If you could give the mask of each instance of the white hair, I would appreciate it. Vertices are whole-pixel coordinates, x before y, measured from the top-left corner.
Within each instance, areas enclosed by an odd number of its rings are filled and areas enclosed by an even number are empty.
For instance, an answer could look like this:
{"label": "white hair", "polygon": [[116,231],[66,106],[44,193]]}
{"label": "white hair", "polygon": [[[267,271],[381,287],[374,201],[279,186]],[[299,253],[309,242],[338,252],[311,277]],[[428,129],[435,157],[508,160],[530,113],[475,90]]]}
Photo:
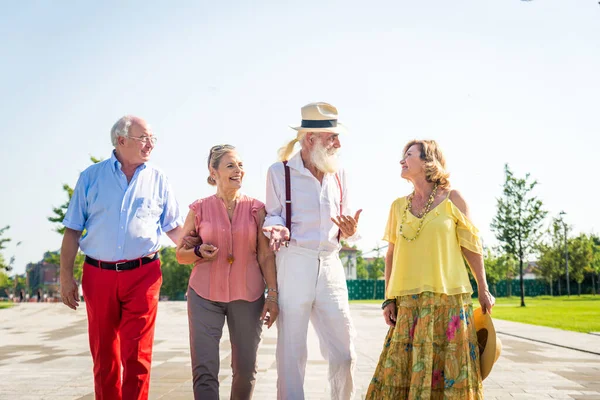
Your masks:
{"label": "white hair", "polygon": [[316,141],[312,150],[310,154],[310,159],[312,163],[316,168],[322,172],[327,173],[336,173],[339,168],[337,153],[338,149],[336,148],[326,149],[326,146],[321,143],[320,141]]}
{"label": "white hair", "polygon": [[117,145],[118,137],[128,137],[130,128],[133,122],[133,117],[129,116],[124,116],[119,119],[113,126],[111,130],[111,140],[114,147],[118,146]]}

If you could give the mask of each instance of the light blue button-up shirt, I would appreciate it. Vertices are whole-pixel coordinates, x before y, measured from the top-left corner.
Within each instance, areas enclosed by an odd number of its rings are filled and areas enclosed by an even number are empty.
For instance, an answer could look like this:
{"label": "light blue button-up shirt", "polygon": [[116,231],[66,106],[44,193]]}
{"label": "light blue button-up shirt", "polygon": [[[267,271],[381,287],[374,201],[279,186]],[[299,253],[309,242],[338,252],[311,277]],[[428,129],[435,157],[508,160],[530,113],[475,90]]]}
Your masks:
{"label": "light blue button-up shirt", "polygon": [[93,165],[82,172],[77,183],[63,222],[65,227],[78,231],[85,231],[79,242],[81,250],[87,255],[95,259],[106,261],[116,261],[136,259],[156,252],[160,247],[159,241],[161,232],[167,232],[183,224],[177,201],[164,173],[149,164],[143,164],[137,168],[129,184],[113,151],[111,158]]}

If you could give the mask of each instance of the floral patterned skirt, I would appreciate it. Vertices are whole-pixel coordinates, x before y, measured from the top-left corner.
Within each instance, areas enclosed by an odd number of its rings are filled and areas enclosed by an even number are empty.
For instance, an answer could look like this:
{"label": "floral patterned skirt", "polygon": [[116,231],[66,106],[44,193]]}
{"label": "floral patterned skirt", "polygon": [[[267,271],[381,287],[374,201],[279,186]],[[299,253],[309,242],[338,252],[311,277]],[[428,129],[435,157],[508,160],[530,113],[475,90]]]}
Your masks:
{"label": "floral patterned skirt", "polygon": [[429,292],[424,292],[418,295],[396,297],[397,313],[396,327],[390,327],[385,339],[383,350],[367,393],[366,399],[446,399],[450,400],[483,399],[483,390],[481,378],[477,340],[473,319],[473,310],[470,294],[447,295]]}

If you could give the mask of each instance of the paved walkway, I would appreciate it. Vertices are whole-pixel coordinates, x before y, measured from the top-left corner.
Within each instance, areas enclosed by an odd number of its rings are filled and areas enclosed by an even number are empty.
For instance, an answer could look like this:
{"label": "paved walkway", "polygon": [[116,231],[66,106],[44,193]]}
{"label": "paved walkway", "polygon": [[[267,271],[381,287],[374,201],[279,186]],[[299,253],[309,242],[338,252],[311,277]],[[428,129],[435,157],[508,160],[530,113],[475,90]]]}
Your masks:
{"label": "paved walkway", "polygon": [[[38,400],[93,399],[92,365],[87,342],[85,309],[74,312],[60,304],[18,304],[10,309],[0,310],[0,400]],[[591,353],[600,353],[600,336],[570,332],[498,320],[496,326],[503,343],[503,354],[484,384],[486,392],[485,398],[490,400],[527,399],[600,399],[600,355]],[[157,324],[151,386],[151,399],[192,399],[186,306],[184,302],[160,302]],[[357,398],[363,398],[378,359],[383,339],[387,330],[377,305],[352,304],[351,308],[358,334],[357,341],[358,362],[356,374]],[[254,398],[260,400],[276,399],[276,378],[275,357],[276,328],[264,332],[259,354],[259,372]],[[320,355],[316,335],[312,327],[309,332],[309,357],[305,387],[307,399],[328,399],[327,365]],[[228,400],[231,381],[230,366],[230,348],[225,328],[221,349],[221,397]],[[540,343],[522,338],[538,339]]]}

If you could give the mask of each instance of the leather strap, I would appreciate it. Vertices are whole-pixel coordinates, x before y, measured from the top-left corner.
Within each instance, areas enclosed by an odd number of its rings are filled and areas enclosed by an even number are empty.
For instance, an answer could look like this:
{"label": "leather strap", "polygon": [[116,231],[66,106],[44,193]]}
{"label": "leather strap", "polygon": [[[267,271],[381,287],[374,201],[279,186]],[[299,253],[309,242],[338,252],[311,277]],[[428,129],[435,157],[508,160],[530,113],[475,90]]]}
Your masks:
{"label": "leather strap", "polygon": [[[343,215],[342,212],[342,208],[343,194],[341,182],[337,173],[335,175],[340,191],[340,216]],[[341,230],[338,230],[338,233],[337,238],[339,244],[341,237]]]}
{"label": "leather strap", "polygon": [[[290,239],[291,237],[291,219],[292,211],[291,190],[290,169],[288,165],[287,166],[288,161],[283,161],[285,173],[285,177],[286,215],[286,227],[290,233]],[[343,207],[342,208],[343,200],[343,192],[341,182],[338,174],[336,172],[335,176],[340,192],[340,216],[342,215]],[[338,242],[340,242],[341,236],[341,230],[339,230],[337,237]]]}
{"label": "leather strap", "polygon": [[285,172],[285,177],[286,207],[286,227],[289,232],[290,238],[291,240],[291,218],[292,212],[291,205],[292,207],[291,193],[290,170],[287,160],[283,161]]}
{"label": "leather strap", "polygon": [[120,262],[110,262],[100,261],[92,258],[86,255],[85,262],[88,264],[102,269],[118,271],[118,272],[123,271],[135,269],[141,266],[149,263],[159,258],[158,251],[154,255],[140,258],[140,259],[131,260]]}

